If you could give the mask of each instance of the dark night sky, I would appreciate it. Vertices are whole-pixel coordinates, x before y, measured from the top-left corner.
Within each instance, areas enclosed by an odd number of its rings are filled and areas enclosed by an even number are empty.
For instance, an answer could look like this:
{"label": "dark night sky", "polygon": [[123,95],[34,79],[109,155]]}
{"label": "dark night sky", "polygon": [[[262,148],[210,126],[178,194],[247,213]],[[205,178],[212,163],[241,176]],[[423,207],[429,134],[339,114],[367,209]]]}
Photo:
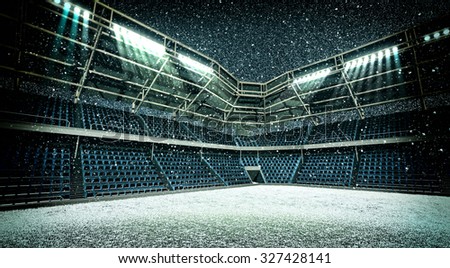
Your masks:
{"label": "dark night sky", "polygon": [[129,0],[125,1],[107,0],[105,2],[121,11],[215,59],[239,79],[247,81],[265,82],[285,72],[353,48],[417,24],[448,13],[450,9],[450,1],[294,1],[239,1],[219,0],[213,1],[187,0],[183,1],[157,0]]}

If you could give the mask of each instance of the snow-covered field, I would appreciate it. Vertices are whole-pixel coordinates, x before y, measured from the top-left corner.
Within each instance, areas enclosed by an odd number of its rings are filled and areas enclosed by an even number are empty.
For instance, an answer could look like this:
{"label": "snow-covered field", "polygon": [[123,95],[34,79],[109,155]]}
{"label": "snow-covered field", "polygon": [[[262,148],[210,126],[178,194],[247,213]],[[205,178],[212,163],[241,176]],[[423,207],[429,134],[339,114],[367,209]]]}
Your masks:
{"label": "snow-covered field", "polygon": [[128,199],[0,212],[0,246],[5,247],[450,247],[450,197],[446,197],[302,187],[294,186],[272,186],[263,185],[257,186],[141,197]]}

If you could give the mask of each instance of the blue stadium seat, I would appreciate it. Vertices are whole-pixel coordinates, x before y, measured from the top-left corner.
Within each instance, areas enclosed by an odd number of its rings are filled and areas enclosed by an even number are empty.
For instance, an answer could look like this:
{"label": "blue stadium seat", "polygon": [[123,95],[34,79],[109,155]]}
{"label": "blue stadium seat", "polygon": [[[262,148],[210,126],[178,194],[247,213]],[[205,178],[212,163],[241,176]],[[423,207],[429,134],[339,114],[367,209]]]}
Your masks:
{"label": "blue stadium seat", "polygon": [[298,171],[296,182],[300,184],[329,185],[332,186],[351,186],[353,170],[355,161],[354,151],[317,151],[315,152],[309,152],[305,154],[305,158]]}
{"label": "blue stadium seat", "polygon": [[209,187],[223,186],[223,182],[222,182],[212,174],[207,165],[203,163],[200,155],[196,152],[190,151],[168,150],[163,150],[155,153],[154,155],[174,190]]}
{"label": "blue stadium seat", "polygon": [[240,158],[238,153],[228,152],[209,152],[203,155],[204,158],[226,183],[228,185],[232,185],[245,184],[252,183],[248,176],[243,166],[240,162]]}
{"label": "blue stadium seat", "polygon": [[146,152],[144,148],[138,148],[116,147],[83,145],[81,149],[82,166],[85,192],[85,197],[107,196],[129,194],[142,193],[168,190],[164,184],[151,160],[151,156]]}

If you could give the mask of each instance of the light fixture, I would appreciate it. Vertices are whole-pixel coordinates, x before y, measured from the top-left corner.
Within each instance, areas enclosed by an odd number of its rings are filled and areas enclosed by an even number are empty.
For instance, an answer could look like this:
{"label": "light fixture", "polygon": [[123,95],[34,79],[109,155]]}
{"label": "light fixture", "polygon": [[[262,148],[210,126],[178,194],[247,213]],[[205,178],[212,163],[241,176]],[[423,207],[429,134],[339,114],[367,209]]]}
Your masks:
{"label": "light fixture", "polygon": [[385,51],[385,55],[387,58],[391,56],[391,52],[390,49],[386,49]]}
{"label": "light fixture", "polygon": [[443,30],[443,34],[445,35],[449,35],[450,31],[448,28],[447,28]]}
{"label": "light fixture", "polygon": [[115,24],[114,23],[113,27],[116,37],[123,40],[126,44],[138,49],[142,51],[148,52],[157,56],[162,56],[165,52],[165,46],[158,43],[140,35],[119,25]]}
{"label": "light fixture", "polygon": [[379,51],[377,55],[378,56],[378,60],[381,60],[384,56],[383,51]]}
{"label": "light fixture", "polygon": [[367,65],[369,62],[374,63],[377,59],[381,61],[384,57],[388,58],[392,56],[393,54],[396,55],[398,54],[398,47],[395,46],[395,47],[384,49],[374,53],[357,58],[352,60],[344,64],[346,70],[364,65]]}
{"label": "light fixture", "polygon": [[392,50],[393,54],[398,54],[398,47],[393,47]]}
{"label": "light fixture", "polygon": [[330,70],[332,69],[328,68],[306,75],[305,75],[294,80],[293,84],[303,83],[315,80],[326,77],[332,71]]}
{"label": "light fixture", "polygon": [[365,56],[363,60],[363,64],[366,65],[369,61],[369,56]]}
{"label": "light fixture", "polygon": [[77,15],[79,15],[81,11],[81,9],[77,6],[75,6],[74,10],[74,14]]}
{"label": "light fixture", "polygon": [[186,56],[181,54],[178,54],[178,59],[183,63],[193,68],[206,73],[212,73],[213,71],[213,69],[212,68],[201,63]]}
{"label": "light fixture", "polygon": [[371,61],[372,63],[376,61],[377,59],[377,55],[376,54],[372,54],[371,57]]}
{"label": "light fixture", "polygon": [[83,13],[83,16],[84,20],[89,20],[90,15],[89,11],[85,10]]}
{"label": "light fixture", "polygon": [[424,41],[428,42],[429,40],[430,42],[431,37],[428,35],[427,34],[424,38]]}

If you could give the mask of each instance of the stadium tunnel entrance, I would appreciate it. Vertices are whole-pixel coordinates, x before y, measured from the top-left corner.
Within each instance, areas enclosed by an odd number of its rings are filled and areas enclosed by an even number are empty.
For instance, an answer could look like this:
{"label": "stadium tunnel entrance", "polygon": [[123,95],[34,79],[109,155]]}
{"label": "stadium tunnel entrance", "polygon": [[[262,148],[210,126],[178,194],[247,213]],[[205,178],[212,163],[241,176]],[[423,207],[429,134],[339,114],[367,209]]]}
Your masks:
{"label": "stadium tunnel entrance", "polygon": [[261,167],[259,166],[246,166],[245,169],[253,183],[266,183],[263,175],[261,171]]}

